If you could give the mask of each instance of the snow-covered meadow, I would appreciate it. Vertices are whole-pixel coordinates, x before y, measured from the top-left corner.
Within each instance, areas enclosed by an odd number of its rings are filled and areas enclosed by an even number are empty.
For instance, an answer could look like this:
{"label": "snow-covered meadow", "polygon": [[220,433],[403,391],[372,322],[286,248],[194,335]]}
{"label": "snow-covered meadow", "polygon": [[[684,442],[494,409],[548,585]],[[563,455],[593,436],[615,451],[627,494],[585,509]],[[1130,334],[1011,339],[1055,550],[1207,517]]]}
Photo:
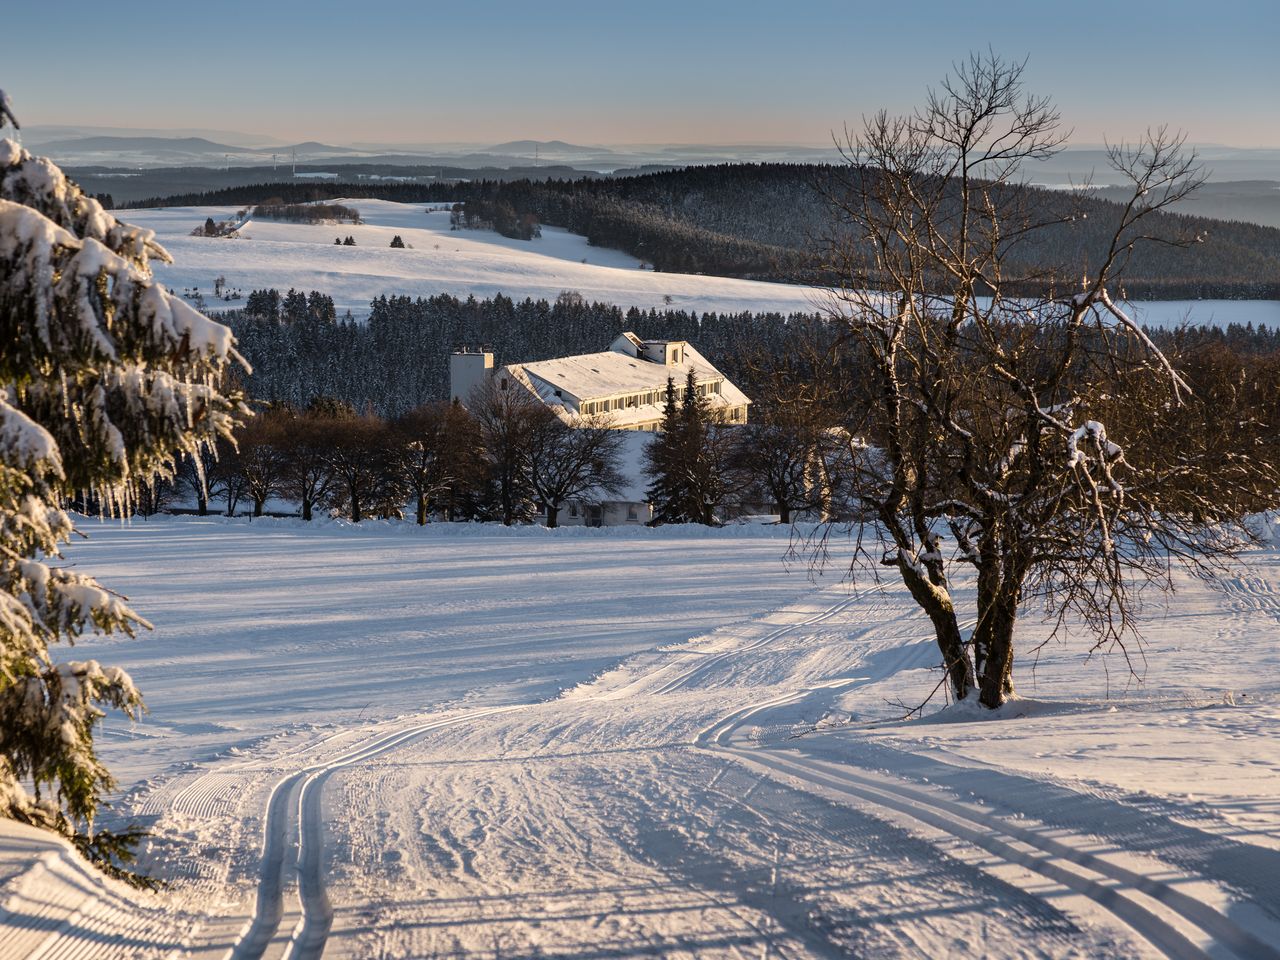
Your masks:
{"label": "snow-covered meadow", "polygon": [[[198,288],[211,311],[245,305],[243,300],[221,301],[211,298],[216,278],[246,295],[255,288],[317,290],[332,297],[340,314],[349,309],[356,318],[368,314],[370,300],[384,294],[426,297],[438,294],[484,298],[500,293],[518,300],[527,297],[554,300],[563,290],[579,291],[586,299],[630,307],[728,312],[813,312],[825,304],[825,291],[801,286],[697,275],[652,272],[624,252],[589,245],[585,238],[555,227],[543,227],[542,237],[532,241],[511,240],[488,230],[449,230],[449,213],[441,205],[407,204],[357,198],[335,201],[359,209],[363,224],[296,224],[252,219],[240,230],[241,240],[190,236],[209,216],[218,221],[234,218],[234,207],[188,207],[120,211],[120,218],[154,230],[176,263],[156,266],[156,277],[177,292]],[[1280,325],[1280,301],[1205,300],[1134,303],[1135,318],[1142,323],[1171,326],[1187,321],[1225,326],[1231,322]],[[357,241],[354,247],[334,245],[333,239],[350,235]],[[398,233],[408,248],[391,250],[388,244]]]}
{"label": "snow-covered meadow", "polygon": [[[926,623],[899,588],[850,587],[836,565],[820,578],[787,557],[786,528],[611,530],[328,524],[187,518],[117,524],[88,521],[69,558],[125,594],[157,627],[135,639],[88,640],[77,653],[130,669],[153,711],[136,727],[108,719],[103,754],[122,779],[115,815],[142,818],[156,832],[147,860],[173,887],[160,896],[124,894],[58,853],[58,842],[7,825],[0,846],[0,956],[227,956],[498,957],[560,956],[777,957],[896,956],[1275,958],[1280,940],[1280,653],[1280,553],[1259,549],[1218,589],[1184,578],[1168,606],[1149,606],[1137,678],[1116,654],[1088,656],[1084,642],[1053,644],[1020,665],[1020,699],[989,720],[957,707],[919,721],[899,718],[935,685],[937,656]],[[1043,630],[1027,620],[1020,639],[1028,652]]]}

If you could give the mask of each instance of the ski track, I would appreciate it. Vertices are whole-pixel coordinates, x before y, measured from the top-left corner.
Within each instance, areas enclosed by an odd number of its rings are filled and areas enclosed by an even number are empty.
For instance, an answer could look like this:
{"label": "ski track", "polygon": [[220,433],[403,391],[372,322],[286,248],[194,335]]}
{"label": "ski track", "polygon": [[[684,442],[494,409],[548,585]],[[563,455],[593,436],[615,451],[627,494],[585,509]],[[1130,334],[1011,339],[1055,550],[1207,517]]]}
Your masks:
{"label": "ski track", "polygon": [[441,728],[507,712],[517,708],[497,707],[426,722],[379,736],[319,765],[307,767],[280,780],[272,791],[265,820],[261,878],[255,910],[239,939],[227,955],[235,960],[253,960],[262,957],[274,939],[284,914],[284,892],[287,852],[291,847],[296,853],[297,880],[302,919],[290,937],[285,956],[305,960],[321,956],[333,918],[323,876],[323,815],[320,796],[325,780],[337,770],[369,760]]}
{"label": "ski track", "polygon": [[[874,678],[858,673],[795,685],[715,716],[680,748],[721,764],[705,789],[722,803],[767,823],[774,814],[753,800],[763,782],[781,784],[921,838],[940,853],[1059,911],[1069,892],[1171,960],[1280,960],[1280,951],[1265,931],[1280,897],[1280,853],[1209,835],[1149,810],[996,770],[987,786],[1016,785],[996,801],[971,793],[953,765],[911,754],[918,767],[912,774],[887,773],[877,761],[901,751],[875,744],[836,763],[759,731],[785,731],[786,723],[770,725],[771,713],[826,707],[837,694]],[[255,906],[226,957],[231,960],[276,956],[314,960],[324,955],[335,917],[326,882],[324,788],[334,775],[422,743],[435,734],[555,706],[540,702],[468,710],[371,730],[357,744],[339,743],[360,728],[341,729],[308,746],[216,767],[190,782],[169,782],[148,794],[138,811],[159,816],[168,810],[204,819],[233,815],[246,771],[265,775],[290,762],[310,762],[280,778],[269,793],[262,829],[262,852]],[[578,707],[657,697],[703,697],[735,660],[759,657],[810,629],[833,623],[881,594],[851,594],[814,609],[821,591],[754,624],[631,659],[616,674],[568,693],[563,702]],[[723,932],[717,944],[738,957],[764,943],[766,957],[843,956],[828,934],[813,928],[809,902],[799,894],[779,896],[777,863],[735,894],[715,892],[735,867],[700,847],[696,857],[665,860],[671,839],[646,827],[638,850],[672,882],[650,888],[659,905],[676,889],[733,919],[737,932]],[[78,960],[135,956],[155,916],[110,893],[82,894],[29,907],[20,926],[0,926],[0,956]],[[841,623],[843,633],[875,639],[862,665],[879,677],[932,664],[936,654],[920,632]],[[1280,621],[1280,596],[1263,577],[1244,575],[1223,582],[1228,607],[1239,617],[1265,615]],[[1181,888],[1206,881],[1240,890],[1263,910],[1247,924]],[[471,848],[486,839],[483,826],[477,836],[438,835],[455,869],[477,880]],[[621,953],[664,951],[663,941],[644,929],[614,924]],[[844,827],[826,831],[820,810],[809,830],[856,860],[858,848],[842,839]],[[738,793],[724,790],[726,770],[747,770],[764,779]],[[296,882],[298,922],[284,933],[288,889]],[[570,718],[562,726],[563,739],[572,741],[573,724],[591,721]],[[657,756],[663,748],[636,746]]]}
{"label": "ski track", "polygon": [[[1242,960],[1280,960],[1279,951],[1211,907],[1160,881],[1113,863],[1085,849],[1097,844],[1089,838],[1057,832],[1055,836],[974,810],[948,798],[881,777],[872,778],[845,765],[838,766],[777,749],[744,749],[731,743],[730,734],[740,724],[732,721],[707,732],[703,748],[738,760],[769,775],[813,787],[853,803],[889,820],[899,814],[981,849],[1005,864],[1015,864],[1083,895],[1133,929],[1166,956],[1180,960],[1203,960],[1213,955],[1198,944],[1205,941],[1223,945]],[[1189,925],[1201,935],[1193,941],[1185,932]],[[1038,881],[1025,886],[1035,893]],[[743,721],[755,712],[745,711]]]}
{"label": "ski track", "polygon": [[[744,748],[734,734],[745,725],[775,709],[859,683],[866,677],[833,679],[799,691],[790,691],[729,713],[704,729],[693,742],[704,751],[853,805],[875,817],[891,821],[906,818],[984,852],[998,866],[984,865],[988,871],[1014,866],[1024,868],[1022,875],[999,869],[1000,877],[1034,896],[1042,896],[1046,880],[1083,896],[1172,960],[1206,960],[1224,947],[1240,960],[1280,960],[1280,952],[1214,909],[1164,882],[1115,863],[1088,849],[1098,844],[1089,837],[1057,831],[1055,835],[971,809],[956,800],[891,778],[857,772],[848,764],[836,765],[805,757],[801,753],[765,747]],[[302,832],[300,888],[304,919],[294,936],[288,957],[321,957],[333,915],[323,883],[321,788],[332,771],[384,754],[439,727],[480,720],[496,711],[480,711],[391,736],[304,776],[298,802]],[[799,631],[832,621],[861,599],[850,595],[813,614],[769,630],[755,639],[700,657],[689,667],[677,653],[673,663],[653,669],[618,690],[600,694],[599,700],[639,695],[662,696],[693,688],[728,660],[756,653]],[[890,648],[878,668],[891,672],[915,665],[916,656],[908,647]],[[839,955],[809,932],[800,941],[813,955]],[[771,937],[748,917],[739,916],[745,926],[766,940]],[[794,916],[781,921],[792,932],[805,932]],[[261,951],[232,953],[234,957],[258,957]],[[280,893],[273,886],[271,897],[278,904]],[[775,955],[786,957],[788,952],[775,946]],[[708,895],[698,883],[692,888]],[[281,783],[295,782],[302,774]]]}

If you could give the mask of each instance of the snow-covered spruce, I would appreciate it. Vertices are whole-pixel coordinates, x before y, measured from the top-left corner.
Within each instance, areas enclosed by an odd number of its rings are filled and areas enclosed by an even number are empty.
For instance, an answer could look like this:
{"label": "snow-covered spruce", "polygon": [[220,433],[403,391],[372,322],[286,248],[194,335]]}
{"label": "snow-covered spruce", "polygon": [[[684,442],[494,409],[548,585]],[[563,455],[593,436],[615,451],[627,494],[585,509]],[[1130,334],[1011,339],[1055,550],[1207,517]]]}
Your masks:
{"label": "snow-covered spruce", "polygon": [[118,222],[47,159],[35,158],[11,140],[0,140],[0,460],[0,814],[59,831],[110,872],[141,882],[125,870],[136,834],[94,832],[95,813],[114,781],[94,752],[93,729],[108,707],[135,716],[143,699],[126,672],[91,661],[57,662],[49,647],[87,633],[132,632],[148,624],[119,597],[86,575],[59,567],[59,548],[75,531],[63,505],[74,496],[92,499],[106,512],[127,512],[136,484],[172,472],[176,456],[195,453],[234,427],[243,405],[220,386],[225,367],[240,360],[228,329],[204,317],[152,279],[149,261],[170,259],[151,231]]}

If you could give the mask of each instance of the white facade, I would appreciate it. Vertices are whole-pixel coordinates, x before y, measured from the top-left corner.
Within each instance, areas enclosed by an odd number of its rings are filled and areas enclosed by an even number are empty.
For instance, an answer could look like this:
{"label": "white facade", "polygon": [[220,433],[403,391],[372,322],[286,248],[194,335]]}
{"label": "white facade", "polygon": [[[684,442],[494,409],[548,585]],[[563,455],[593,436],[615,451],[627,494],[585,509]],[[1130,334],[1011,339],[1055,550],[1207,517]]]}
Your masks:
{"label": "white facade", "polygon": [[[504,386],[521,386],[557,412],[568,424],[587,416],[620,430],[654,432],[661,430],[668,380],[672,380],[678,402],[685,392],[689,371],[694,374],[695,388],[723,423],[746,423],[751,400],[685,340],[643,340],[630,332],[619,334],[607,351],[523,364],[510,364],[494,370],[492,354],[477,350],[456,351],[451,357],[451,398],[464,401],[486,377],[497,377]],[[557,521],[565,525],[614,525],[643,524],[652,519],[652,507],[647,501],[641,459],[648,438],[637,437],[627,442],[622,471],[628,478],[630,489],[605,501],[567,504]]]}
{"label": "white facade", "polygon": [[462,347],[455,350],[450,357],[450,401],[464,402],[493,372],[494,357],[492,352],[477,348]]}
{"label": "white facade", "polygon": [[519,383],[570,421],[582,417],[605,418],[616,429],[655,431],[661,428],[668,380],[672,380],[678,399],[683,396],[689,371],[695,375],[695,389],[706,398],[713,412],[727,423],[746,423],[750,400],[687,341],[642,340],[630,331],[618,336],[607,351],[503,367],[494,374]]}

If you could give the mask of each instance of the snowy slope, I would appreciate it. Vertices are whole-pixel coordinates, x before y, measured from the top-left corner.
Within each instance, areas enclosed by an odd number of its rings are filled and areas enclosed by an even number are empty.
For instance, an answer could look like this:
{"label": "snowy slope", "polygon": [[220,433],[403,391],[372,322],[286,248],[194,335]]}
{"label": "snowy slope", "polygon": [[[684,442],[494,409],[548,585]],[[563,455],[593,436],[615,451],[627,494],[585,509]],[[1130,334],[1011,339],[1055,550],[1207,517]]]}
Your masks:
{"label": "snowy slope", "polygon": [[[737,956],[1276,957],[1280,934],[1280,680],[1273,636],[1280,620],[1280,553],[1260,550],[1219,592],[1186,580],[1168,610],[1151,609],[1140,683],[1115,655],[1087,659],[1082,643],[1055,645],[1020,666],[1021,699],[992,721],[958,708],[906,723],[892,702],[918,703],[937,678],[927,624],[900,590],[857,590],[782,560],[790,543],[785,528],[510,531],[495,527],[316,524],[183,519],[86,526],[71,558],[126,592],[158,629],[137,639],[85,641],[80,652],[129,668],[147,694],[153,714],[134,728],[110,720],[103,752],[126,786],[118,811],[153,824],[152,868],[175,882],[158,909],[150,897],[110,899],[117,918],[77,956],[129,955],[181,943],[193,955],[290,956]],[[0,944],[25,930],[30,904],[65,895],[40,865],[57,843],[0,835]],[[49,957],[87,939],[75,907],[38,935]],[[1028,620],[1019,639],[1025,651],[1041,630]],[[94,917],[107,909],[98,895],[83,902]]]}
{"label": "snowy slope", "polygon": [[[483,298],[501,293],[519,300],[527,297],[553,299],[564,290],[576,290],[591,300],[628,306],[728,312],[813,312],[824,303],[822,291],[799,286],[696,275],[657,273],[641,269],[639,261],[621,252],[589,245],[584,238],[554,227],[544,227],[542,238],[528,242],[508,239],[489,231],[449,231],[447,210],[428,211],[428,205],[353,199],[336,201],[359,209],[364,224],[309,225],[253,220],[240,231],[245,239],[235,240],[189,236],[208,216],[220,221],[235,215],[233,207],[194,207],[120,211],[121,219],[154,229],[176,263],[155,268],[157,277],[175,291],[198,287],[211,310],[244,305],[243,301],[223,302],[212,299],[213,281],[220,276],[244,293],[263,288],[318,290],[333,297],[340,313],[367,314],[370,300],[381,295],[429,296],[442,293]],[[1137,305],[1138,320],[1153,324],[1254,322],[1280,325],[1280,301],[1170,301]],[[412,249],[389,249],[389,241],[398,233]],[[333,239],[352,235],[357,247],[334,246]]]}

